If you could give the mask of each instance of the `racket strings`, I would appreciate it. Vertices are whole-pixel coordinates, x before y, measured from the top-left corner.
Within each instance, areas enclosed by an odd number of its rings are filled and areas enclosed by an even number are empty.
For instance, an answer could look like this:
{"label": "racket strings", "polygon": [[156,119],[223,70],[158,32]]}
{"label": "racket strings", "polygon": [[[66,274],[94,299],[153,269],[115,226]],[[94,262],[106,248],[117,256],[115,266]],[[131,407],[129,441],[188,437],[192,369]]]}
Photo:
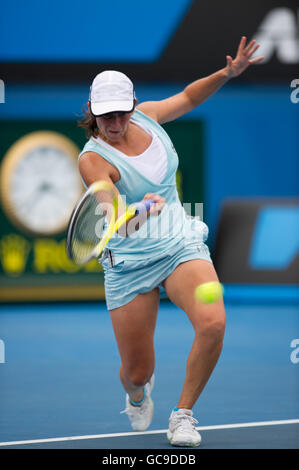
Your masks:
{"label": "racket strings", "polygon": [[73,231],[72,244],[72,251],[74,256],[78,261],[88,257],[91,253],[96,245],[100,242],[107,227],[107,221],[106,216],[94,194],[90,194],[82,206],[75,223]]}

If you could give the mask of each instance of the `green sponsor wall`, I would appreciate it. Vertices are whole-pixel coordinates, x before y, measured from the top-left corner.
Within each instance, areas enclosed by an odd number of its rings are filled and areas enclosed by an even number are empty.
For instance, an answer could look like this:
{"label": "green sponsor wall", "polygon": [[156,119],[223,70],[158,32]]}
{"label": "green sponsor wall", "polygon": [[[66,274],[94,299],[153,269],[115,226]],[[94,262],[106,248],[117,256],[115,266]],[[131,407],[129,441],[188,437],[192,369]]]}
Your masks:
{"label": "green sponsor wall", "polygon": [[[101,266],[94,260],[82,267],[78,267],[68,259],[65,249],[66,231],[59,232],[49,236],[34,235],[20,227],[4,209],[1,200],[0,215],[1,220],[0,237],[0,300],[4,302],[78,300],[93,300],[104,299],[103,274]],[[194,204],[203,201],[203,128],[201,121],[187,121],[183,120],[168,124],[164,126],[171,138],[178,153],[180,161],[177,177],[178,190],[182,201],[192,204],[192,213],[194,213]],[[2,161],[6,153],[17,140],[30,133],[38,131],[54,131],[66,137],[81,149],[86,140],[83,130],[78,128],[75,121],[14,121],[1,121],[0,154],[0,171],[2,166]]]}

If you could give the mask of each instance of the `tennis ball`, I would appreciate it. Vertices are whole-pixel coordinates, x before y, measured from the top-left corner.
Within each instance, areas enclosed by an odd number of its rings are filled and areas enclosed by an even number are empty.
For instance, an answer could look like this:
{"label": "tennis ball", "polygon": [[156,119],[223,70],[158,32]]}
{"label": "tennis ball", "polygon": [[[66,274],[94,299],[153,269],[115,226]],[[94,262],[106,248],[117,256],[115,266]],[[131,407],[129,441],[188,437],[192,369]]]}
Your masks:
{"label": "tennis ball", "polygon": [[197,286],[194,292],[195,299],[205,304],[208,304],[216,302],[220,299],[223,294],[224,290],[223,285],[216,281],[211,281],[213,282],[209,282],[201,284]]}

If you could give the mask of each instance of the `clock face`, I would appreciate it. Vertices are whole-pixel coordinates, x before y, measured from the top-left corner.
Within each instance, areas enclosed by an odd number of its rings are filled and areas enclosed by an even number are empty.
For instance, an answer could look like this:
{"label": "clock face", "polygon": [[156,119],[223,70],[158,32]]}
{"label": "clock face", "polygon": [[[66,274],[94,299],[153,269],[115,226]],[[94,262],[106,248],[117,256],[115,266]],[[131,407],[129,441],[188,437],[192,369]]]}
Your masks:
{"label": "clock face", "polygon": [[3,205],[7,214],[12,221],[24,229],[34,233],[45,234],[57,233],[65,229],[72,211],[82,192],[82,185],[77,167],[77,161],[79,150],[70,140],[59,134],[51,132],[36,132],[25,137],[12,146],[8,154],[4,157],[1,178],[2,195]]}

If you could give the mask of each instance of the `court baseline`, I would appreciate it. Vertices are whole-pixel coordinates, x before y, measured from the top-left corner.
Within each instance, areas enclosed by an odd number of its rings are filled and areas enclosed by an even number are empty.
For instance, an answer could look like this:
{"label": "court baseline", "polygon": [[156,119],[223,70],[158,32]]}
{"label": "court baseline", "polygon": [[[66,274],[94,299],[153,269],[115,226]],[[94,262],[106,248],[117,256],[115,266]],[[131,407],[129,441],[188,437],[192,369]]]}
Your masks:
{"label": "court baseline", "polygon": [[[140,436],[145,435],[160,434],[168,432],[165,428],[164,430],[156,430],[140,432],[131,432],[115,433],[92,435],[78,436],[74,436],[55,438],[40,439],[30,440],[16,441],[4,442],[0,442],[0,446],[10,446],[19,445],[34,444],[54,442],[73,441],[78,440],[95,439],[110,438],[119,437]],[[209,430],[225,429],[244,428],[254,427],[271,426],[281,425],[288,424],[299,424],[299,419],[289,419],[285,420],[280,420],[255,422],[239,423],[218,425],[200,426],[195,428],[200,431]]]}

